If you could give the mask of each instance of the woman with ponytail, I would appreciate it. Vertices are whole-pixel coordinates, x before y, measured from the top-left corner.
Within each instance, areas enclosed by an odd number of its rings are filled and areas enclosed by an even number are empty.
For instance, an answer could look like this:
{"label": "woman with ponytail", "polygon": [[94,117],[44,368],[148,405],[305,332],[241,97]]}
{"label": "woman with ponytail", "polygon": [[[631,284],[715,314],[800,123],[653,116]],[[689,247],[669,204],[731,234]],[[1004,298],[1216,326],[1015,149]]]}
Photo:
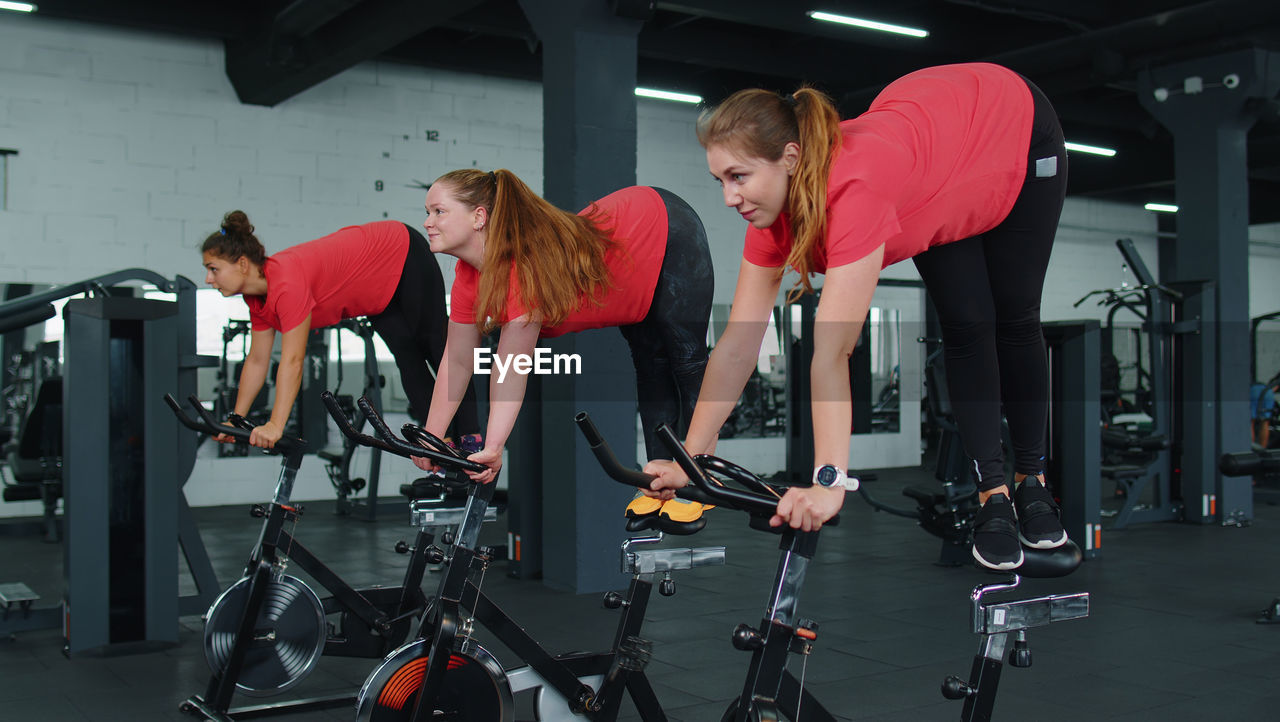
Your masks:
{"label": "woman with ponytail", "polygon": [[[998,569],[1016,568],[1023,560],[1022,545],[1053,549],[1068,540],[1043,474],[1047,417],[1048,369],[1039,316],[1042,288],[1065,191],[1067,170],[1063,135],[1053,108],[1038,88],[1008,68],[977,63],[926,68],[892,82],[861,116],[842,122],[829,98],[807,87],[785,97],[761,90],[740,91],[700,119],[697,132],[713,176],[722,184],[725,204],[735,208],[749,224],[730,321],[711,358],[686,443],[692,453],[711,452],[716,434],[749,376],[786,267],[800,273],[793,295],[811,292],[810,273],[826,274],[817,310],[811,376],[811,407],[815,437],[814,485],[788,490],[771,522],[809,530],[820,526],[841,508],[846,487],[856,487],[856,480],[846,480],[851,412],[848,360],[858,339],[882,267],[912,257],[938,312],[943,326],[948,386],[966,452],[973,461],[983,507],[976,518],[974,556],[981,564]],[[662,496],[688,481],[675,465],[653,462],[645,470],[660,476],[652,488]],[[1007,416],[1013,439],[1015,492],[1004,477],[1000,432],[1002,413]]]}
{"label": "woman with ponytail", "polygon": [[[507,169],[490,172],[462,168],[436,179],[427,192],[425,229],[432,251],[457,257],[447,347],[426,428],[436,434],[451,420],[461,390],[474,373],[475,353],[486,334],[501,329],[496,354],[498,360],[534,355],[538,338],[597,328],[618,327],[630,347],[636,372],[639,407],[647,452],[655,459],[662,453],[653,431],[661,422],[684,430],[692,416],[707,359],[706,339],[713,289],[710,254],[703,225],[691,206],[667,190],[648,187],[627,187],[598,200],[576,215],[550,205]],[[497,372],[490,375],[490,407],[483,451],[470,457],[490,467],[472,478],[492,482],[501,467],[503,449],[522,405],[527,377],[514,371],[501,378]],[[677,523],[696,522],[702,506],[642,497],[627,508],[629,517],[662,515]]]}
{"label": "woman with ponytail", "polygon": [[[268,256],[244,211],[228,212],[219,230],[206,239],[201,248],[207,283],[227,297],[241,294],[249,308],[252,324],[250,349],[242,367],[234,412],[245,416],[264,383],[269,370],[275,335],[281,333],[281,356],[276,378],[276,392],[270,420],[252,431],[250,444],[269,449],[280,439],[300,388],[307,338],[312,329],[327,327],[345,319],[366,316],[394,355],[412,414],[423,420],[432,401],[432,369],[438,368],[444,350],[446,314],[442,274],[423,237],[414,229],[400,222],[383,221],[348,227]],[[480,448],[474,391],[468,388],[460,406],[457,428],[461,446]]]}

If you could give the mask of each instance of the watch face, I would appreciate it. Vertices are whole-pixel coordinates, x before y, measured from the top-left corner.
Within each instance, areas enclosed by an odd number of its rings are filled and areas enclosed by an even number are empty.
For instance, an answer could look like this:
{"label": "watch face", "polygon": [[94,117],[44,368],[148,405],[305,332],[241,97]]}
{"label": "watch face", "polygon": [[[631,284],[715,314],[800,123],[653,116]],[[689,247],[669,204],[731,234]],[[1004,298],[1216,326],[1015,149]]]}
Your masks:
{"label": "watch face", "polygon": [[833,466],[829,465],[825,465],[818,470],[817,479],[820,485],[828,487],[835,483],[838,477],[838,470]]}

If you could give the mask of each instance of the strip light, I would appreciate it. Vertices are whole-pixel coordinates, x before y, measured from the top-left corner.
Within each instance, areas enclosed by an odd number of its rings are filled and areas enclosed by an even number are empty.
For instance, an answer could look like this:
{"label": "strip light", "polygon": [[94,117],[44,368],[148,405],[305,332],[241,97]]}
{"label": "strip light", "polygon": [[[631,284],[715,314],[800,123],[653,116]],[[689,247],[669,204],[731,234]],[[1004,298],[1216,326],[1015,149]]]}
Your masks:
{"label": "strip light", "polygon": [[679,102],[694,104],[702,102],[702,96],[638,87],[634,90],[636,96]]}
{"label": "strip light", "polygon": [[930,33],[926,30],[852,17],[819,11],[809,11],[805,14],[816,20],[852,26],[867,29],[919,38],[926,38]]}
{"label": "strip light", "polygon": [[1179,210],[1177,205],[1154,203],[1148,203],[1144,205],[1144,209],[1153,212],[1175,213]]}
{"label": "strip light", "polygon": [[1116,156],[1117,151],[1113,149],[1070,142],[1066,142],[1065,147],[1068,151],[1072,151],[1108,157]]}
{"label": "strip light", "polygon": [[28,13],[33,12],[37,9],[37,6],[33,4],[20,2],[12,2],[5,0],[0,0],[0,10],[5,10]]}

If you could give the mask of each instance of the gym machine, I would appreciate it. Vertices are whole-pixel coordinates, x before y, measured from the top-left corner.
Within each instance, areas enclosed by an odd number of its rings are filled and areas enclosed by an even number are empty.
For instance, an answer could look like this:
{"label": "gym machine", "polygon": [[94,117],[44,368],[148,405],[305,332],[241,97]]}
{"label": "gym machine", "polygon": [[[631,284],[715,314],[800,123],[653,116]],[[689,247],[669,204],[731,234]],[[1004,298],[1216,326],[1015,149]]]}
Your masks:
{"label": "gym machine", "polygon": [[[272,696],[292,688],[310,674],[322,655],[379,659],[400,646],[427,605],[421,587],[430,556],[431,534],[421,530],[412,548],[401,540],[394,550],[409,556],[402,584],[355,589],[318,558],[294,535],[304,507],[291,501],[292,490],[307,444],[298,438],[283,436],[273,450],[281,455],[281,472],[270,503],[252,506],[249,515],[263,519],[262,529],[241,578],[222,593],[205,614],[204,653],[213,673],[204,695],[193,695],[181,704],[180,710],[207,720],[225,720],[348,706],[356,699],[354,692],[232,709],[229,705],[236,690],[248,696]],[[233,428],[227,428],[193,396],[188,398],[195,419],[167,393],[164,399],[183,426],[206,435],[225,434],[245,444],[254,425],[233,414],[230,418]],[[292,565],[306,573],[330,596],[321,598],[307,582],[284,571]]]}
{"label": "gym machine", "polygon": [[[355,453],[361,446],[343,434],[341,447],[318,449],[317,454],[325,463],[325,469],[337,495],[337,513],[369,521],[375,521],[379,512],[402,512],[407,508],[404,501],[379,501],[379,487],[381,463],[381,449],[370,449],[368,472],[364,477],[351,477]],[[362,430],[367,422],[366,414],[354,404],[351,396],[340,394],[344,378],[341,339],[343,330],[348,331],[360,338],[363,348],[363,382],[361,397],[368,399],[371,406],[379,415],[383,412],[382,393],[385,382],[378,366],[374,341],[375,331],[367,318],[345,319],[335,326],[338,361],[337,380],[333,395],[347,421],[358,430]],[[368,491],[363,500],[354,496],[367,487]],[[323,402],[317,394],[316,401],[324,409]]]}
{"label": "gym machine", "polygon": [[1116,308],[1123,308],[1137,317],[1146,340],[1144,368],[1152,420],[1151,430],[1104,429],[1102,439],[1104,462],[1100,465],[1102,478],[1112,480],[1121,499],[1119,508],[1103,512],[1112,518],[1110,528],[1121,529],[1136,523],[1181,520],[1200,522],[1221,518],[1226,524],[1251,515],[1251,508],[1232,495],[1222,510],[1218,508],[1221,484],[1210,462],[1219,444],[1206,419],[1209,412],[1204,401],[1213,397],[1213,351],[1216,335],[1213,325],[1200,321],[1214,317],[1214,289],[1211,282],[1192,281],[1160,284],[1148,270],[1131,239],[1120,239],[1115,242],[1127,266],[1137,277],[1138,286],[1093,291],[1076,301],[1076,306],[1096,295],[1104,296],[1099,304],[1111,307],[1107,317],[1114,321]]}
{"label": "gym machine", "polygon": [[[217,362],[196,355],[195,285],[179,275],[172,281],[146,269],[127,269],[0,303],[0,324],[28,318],[30,324],[46,318],[52,302],[83,293],[91,297],[66,303],[62,406],[63,467],[62,482],[65,500],[65,594],[59,606],[35,609],[36,593],[20,583],[5,585],[0,604],[21,606],[21,613],[0,619],[0,635],[35,629],[63,627],[67,655],[89,652],[119,653],[177,644],[179,615],[197,614],[208,608],[219,588],[213,569],[181,489],[194,465],[196,438],[177,435],[172,423],[164,423],[163,389],[195,390],[197,369]],[[129,281],[142,281],[176,296],[174,301],[114,296],[107,289]],[[181,548],[197,590],[193,595],[179,596],[177,549]]]}
{"label": "gym machine", "polygon": [[[803,532],[786,525],[775,528],[768,525],[783,490],[730,461],[707,455],[690,456],[666,425],[659,428],[659,437],[692,483],[676,492],[678,496],[748,513],[750,529],[780,535],[780,558],[765,614],[758,627],[740,623],[731,635],[734,648],[752,653],[741,694],[726,709],[721,722],[762,722],[785,718],[794,722],[828,722],[837,719],[803,685],[803,670],[799,680],[786,668],[790,653],[809,657],[817,640],[818,623],[798,615],[798,604],[810,560],[815,556],[821,529]],[[1025,562],[1016,573],[1001,573],[1008,581],[976,586],[970,596],[973,631],[983,638],[968,681],[951,675],[942,684],[944,697],[966,700],[960,717],[964,722],[989,721],[994,707],[1001,669],[1008,654],[1011,666],[1028,667],[1032,661],[1026,641],[1026,629],[1055,622],[1086,617],[1089,610],[1089,594],[1082,593],[990,602],[986,596],[1018,588],[1020,577],[1062,577],[1074,571],[1082,561],[1081,551],[1073,542],[1052,550],[1027,549]],[[592,450],[608,475],[621,483],[646,489],[652,477],[620,466],[586,414],[578,414],[577,421]],[[825,523],[824,527],[838,523],[838,516]],[[1010,635],[1015,637],[1011,652],[1007,642]]]}

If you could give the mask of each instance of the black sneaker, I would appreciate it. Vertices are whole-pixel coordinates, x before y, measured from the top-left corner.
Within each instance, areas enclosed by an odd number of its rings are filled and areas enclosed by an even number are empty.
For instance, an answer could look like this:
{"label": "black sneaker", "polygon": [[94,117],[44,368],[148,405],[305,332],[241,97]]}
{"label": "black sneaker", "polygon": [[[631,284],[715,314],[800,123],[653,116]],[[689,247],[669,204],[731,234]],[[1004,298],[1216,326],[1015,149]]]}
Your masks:
{"label": "black sneaker", "polygon": [[1043,549],[1056,548],[1066,543],[1068,536],[1060,521],[1060,509],[1047,488],[1034,477],[1029,477],[1018,485],[1014,493],[1014,499],[1019,525],[1019,537],[1022,544],[1030,548]]}
{"label": "black sneaker", "polygon": [[996,570],[1013,570],[1024,562],[1022,546],[1019,542],[1017,518],[1013,506],[1005,494],[992,494],[982,506],[975,518],[973,556],[983,566]]}

